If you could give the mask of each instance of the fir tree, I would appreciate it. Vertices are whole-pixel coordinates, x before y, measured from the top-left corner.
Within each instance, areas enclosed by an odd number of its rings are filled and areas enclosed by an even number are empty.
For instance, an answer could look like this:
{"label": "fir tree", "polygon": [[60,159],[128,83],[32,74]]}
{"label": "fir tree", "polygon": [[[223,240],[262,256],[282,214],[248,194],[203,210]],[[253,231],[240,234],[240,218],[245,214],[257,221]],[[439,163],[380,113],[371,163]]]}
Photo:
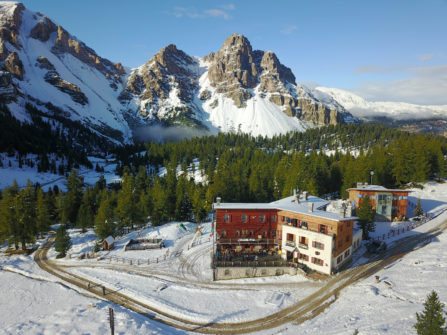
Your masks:
{"label": "fir tree", "polygon": [[67,230],[64,224],[62,224],[58,229],[56,233],[55,242],[55,250],[59,253],[57,257],[60,258],[65,257],[68,250],[70,249],[71,245],[71,240]]}
{"label": "fir tree", "polygon": [[26,250],[26,243],[34,242],[35,234],[37,233],[36,226],[36,204],[34,188],[30,181],[28,181],[26,188],[20,191],[17,197],[15,209],[16,213],[17,223],[17,229],[14,233],[18,235],[16,237],[21,243],[22,250]]}
{"label": "fir tree", "polygon": [[36,225],[38,233],[40,233],[44,232],[48,230],[51,223],[49,210],[48,205],[48,203],[41,188],[38,188],[37,193],[36,206]]}
{"label": "fir tree", "polygon": [[357,217],[358,215],[360,225],[363,231],[363,238],[368,240],[369,236],[369,232],[373,232],[375,229],[374,219],[375,213],[374,209],[372,207],[371,201],[369,197],[370,196],[365,196],[360,203],[358,208],[357,211]]}
{"label": "fir tree", "polygon": [[82,188],[83,180],[79,175],[77,169],[72,169],[67,179],[67,192],[64,198],[63,202],[62,215],[61,220],[62,218],[63,223],[67,223],[74,224],[76,221],[79,208],[81,203],[82,197]]}
{"label": "fir tree", "polygon": [[416,330],[418,335],[442,335],[446,334],[445,321],[443,308],[443,304],[439,301],[439,297],[435,291],[432,291],[427,297],[426,301],[424,303],[424,311],[420,313],[416,313],[417,323],[413,326]]}
{"label": "fir tree", "polygon": [[137,200],[135,196],[135,190],[134,179],[132,175],[126,169],[122,178],[121,190],[118,192],[116,213],[120,228],[127,226],[133,226],[140,219],[138,213],[136,205],[137,205]]}
{"label": "fir tree", "polygon": [[93,213],[91,203],[92,201],[89,195],[90,195],[91,191],[86,190],[84,193],[78,213],[76,224],[76,226],[82,229],[82,232],[86,232],[86,228],[93,226]]}
{"label": "fir tree", "polygon": [[101,239],[108,237],[110,235],[115,236],[115,223],[113,207],[112,201],[110,197],[105,190],[101,197],[101,201],[98,210],[98,212],[95,218],[95,231],[98,237]]}
{"label": "fir tree", "polygon": [[423,216],[424,214],[423,207],[422,209],[421,199],[419,198],[417,202],[417,204],[414,210],[414,216]]}

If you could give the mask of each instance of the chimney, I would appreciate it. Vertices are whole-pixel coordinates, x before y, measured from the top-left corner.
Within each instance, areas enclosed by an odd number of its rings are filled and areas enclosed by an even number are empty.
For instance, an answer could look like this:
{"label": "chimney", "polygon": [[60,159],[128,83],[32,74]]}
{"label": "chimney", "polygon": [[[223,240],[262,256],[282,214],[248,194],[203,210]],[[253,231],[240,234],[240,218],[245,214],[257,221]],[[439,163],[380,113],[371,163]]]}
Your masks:
{"label": "chimney", "polygon": [[349,202],[346,209],[346,215],[350,217],[352,216],[352,206],[351,202]]}
{"label": "chimney", "polygon": [[304,200],[308,200],[308,192],[307,191],[303,191],[303,196]]}
{"label": "chimney", "polygon": [[308,204],[308,210],[309,212],[313,212],[314,210],[314,203],[310,202]]}
{"label": "chimney", "polygon": [[299,191],[298,189],[294,189],[294,199],[296,203],[300,203],[299,195]]}
{"label": "chimney", "polygon": [[220,206],[221,202],[221,197],[217,197],[216,200],[216,206]]}

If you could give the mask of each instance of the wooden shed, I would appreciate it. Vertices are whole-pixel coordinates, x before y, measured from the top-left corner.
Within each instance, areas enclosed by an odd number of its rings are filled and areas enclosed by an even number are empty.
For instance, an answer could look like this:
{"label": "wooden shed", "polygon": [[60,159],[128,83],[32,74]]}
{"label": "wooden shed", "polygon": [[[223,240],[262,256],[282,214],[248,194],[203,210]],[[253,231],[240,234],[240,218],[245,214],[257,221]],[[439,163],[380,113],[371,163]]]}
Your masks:
{"label": "wooden shed", "polygon": [[102,245],[103,250],[112,250],[114,247],[114,243],[115,241],[113,237],[111,236],[109,236],[103,240]]}

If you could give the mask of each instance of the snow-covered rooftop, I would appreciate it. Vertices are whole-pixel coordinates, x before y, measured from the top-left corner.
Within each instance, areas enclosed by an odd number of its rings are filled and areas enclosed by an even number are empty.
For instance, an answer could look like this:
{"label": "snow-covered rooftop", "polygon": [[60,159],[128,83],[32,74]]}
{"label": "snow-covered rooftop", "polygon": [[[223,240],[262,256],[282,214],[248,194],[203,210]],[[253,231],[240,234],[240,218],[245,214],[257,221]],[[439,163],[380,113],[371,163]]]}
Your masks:
{"label": "snow-covered rooftop", "polygon": [[410,192],[412,191],[401,189],[389,189],[384,187],[380,185],[371,185],[367,184],[365,185],[360,186],[353,188],[349,188],[348,191],[353,190],[360,190],[384,192]]}
{"label": "snow-covered rooftop", "polygon": [[[300,197],[298,202],[296,196],[291,196],[269,203],[214,203],[213,208],[216,209],[267,209],[282,210],[300,214],[304,214],[312,216],[337,221],[353,220],[357,217],[344,217],[340,214],[326,211],[325,208],[329,203],[329,202],[321,198],[314,196],[308,196],[307,199]],[[310,209],[312,205],[314,209]]]}

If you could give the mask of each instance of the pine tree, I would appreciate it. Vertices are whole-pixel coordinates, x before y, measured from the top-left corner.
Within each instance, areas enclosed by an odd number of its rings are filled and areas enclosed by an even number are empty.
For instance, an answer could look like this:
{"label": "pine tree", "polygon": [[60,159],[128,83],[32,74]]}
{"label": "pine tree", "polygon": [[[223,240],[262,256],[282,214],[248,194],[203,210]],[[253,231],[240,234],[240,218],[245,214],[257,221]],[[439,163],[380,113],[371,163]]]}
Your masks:
{"label": "pine tree", "polygon": [[81,202],[83,193],[82,188],[83,180],[79,175],[77,169],[72,169],[67,179],[67,192],[64,197],[63,202],[62,213],[61,218],[63,223],[67,223],[74,224],[76,221],[78,212]]}
{"label": "pine tree", "polygon": [[15,233],[17,234],[17,238],[21,243],[22,250],[26,250],[26,243],[34,242],[35,236],[37,232],[36,225],[36,204],[34,188],[29,180],[25,189],[21,190],[18,195],[15,208],[17,221],[17,230]]}
{"label": "pine tree", "polygon": [[[151,196],[153,200],[153,205],[151,213],[151,220],[153,225],[155,226],[159,225],[167,219],[167,207],[168,197],[166,188],[162,184],[160,179],[156,178],[152,189]],[[172,190],[171,193],[175,193]]]}
{"label": "pine tree", "polygon": [[443,304],[439,301],[439,297],[435,291],[432,291],[427,297],[426,301],[424,303],[424,311],[420,313],[416,313],[417,323],[413,326],[416,330],[418,335],[442,335],[446,334],[444,313],[443,308]]}
{"label": "pine tree", "polygon": [[70,249],[71,245],[71,240],[69,235],[64,224],[62,224],[58,229],[56,233],[55,242],[55,250],[60,254],[56,257],[60,258],[65,257],[67,252]]}
{"label": "pine tree", "polygon": [[417,202],[417,204],[414,210],[414,216],[420,216],[424,215],[424,213],[421,202],[421,201],[420,197]]}
{"label": "pine tree", "polygon": [[86,190],[84,193],[78,213],[76,224],[76,226],[82,229],[82,232],[86,232],[86,228],[93,226],[93,221],[92,200],[90,196],[90,195],[93,192]]}
{"label": "pine tree", "polygon": [[101,201],[98,210],[98,212],[95,218],[95,231],[98,237],[101,239],[108,237],[110,235],[115,236],[115,223],[113,207],[112,201],[110,197],[105,190],[101,196]]}
{"label": "pine tree", "polygon": [[14,181],[12,186],[5,189],[2,195],[2,199],[0,201],[0,239],[7,238],[10,245],[14,243],[15,249],[19,249],[18,242],[18,225],[16,213],[16,198],[19,191],[16,181]]}
{"label": "pine tree", "polygon": [[358,208],[357,211],[357,215],[359,219],[360,225],[363,231],[363,238],[368,240],[369,236],[369,232],[373,232],[375,229],[374,219],[375,213],[374,209],[372,207],[371,201],[369,197],[370,196],[365,196],[360,203]]}
{"label": "pine tree", "polygon": [[43,192],[41,188],[38,188],[37,192],[36,207],[36,224],[38,233],[46,232],[48,230],[51,223],[50,219],[50,215],[47,201],[46,200]]}
{"label": "pine tree", "polygon": [[137,200],[135,196],[135,185],[133,176],[126,169],[122,178],[121,189],[118,194],[117,201],[117,205],[116,212],[118,221],[121,228],[127,226],[132,226],[140,220],[138,213],[136,205],[137,205]]}

